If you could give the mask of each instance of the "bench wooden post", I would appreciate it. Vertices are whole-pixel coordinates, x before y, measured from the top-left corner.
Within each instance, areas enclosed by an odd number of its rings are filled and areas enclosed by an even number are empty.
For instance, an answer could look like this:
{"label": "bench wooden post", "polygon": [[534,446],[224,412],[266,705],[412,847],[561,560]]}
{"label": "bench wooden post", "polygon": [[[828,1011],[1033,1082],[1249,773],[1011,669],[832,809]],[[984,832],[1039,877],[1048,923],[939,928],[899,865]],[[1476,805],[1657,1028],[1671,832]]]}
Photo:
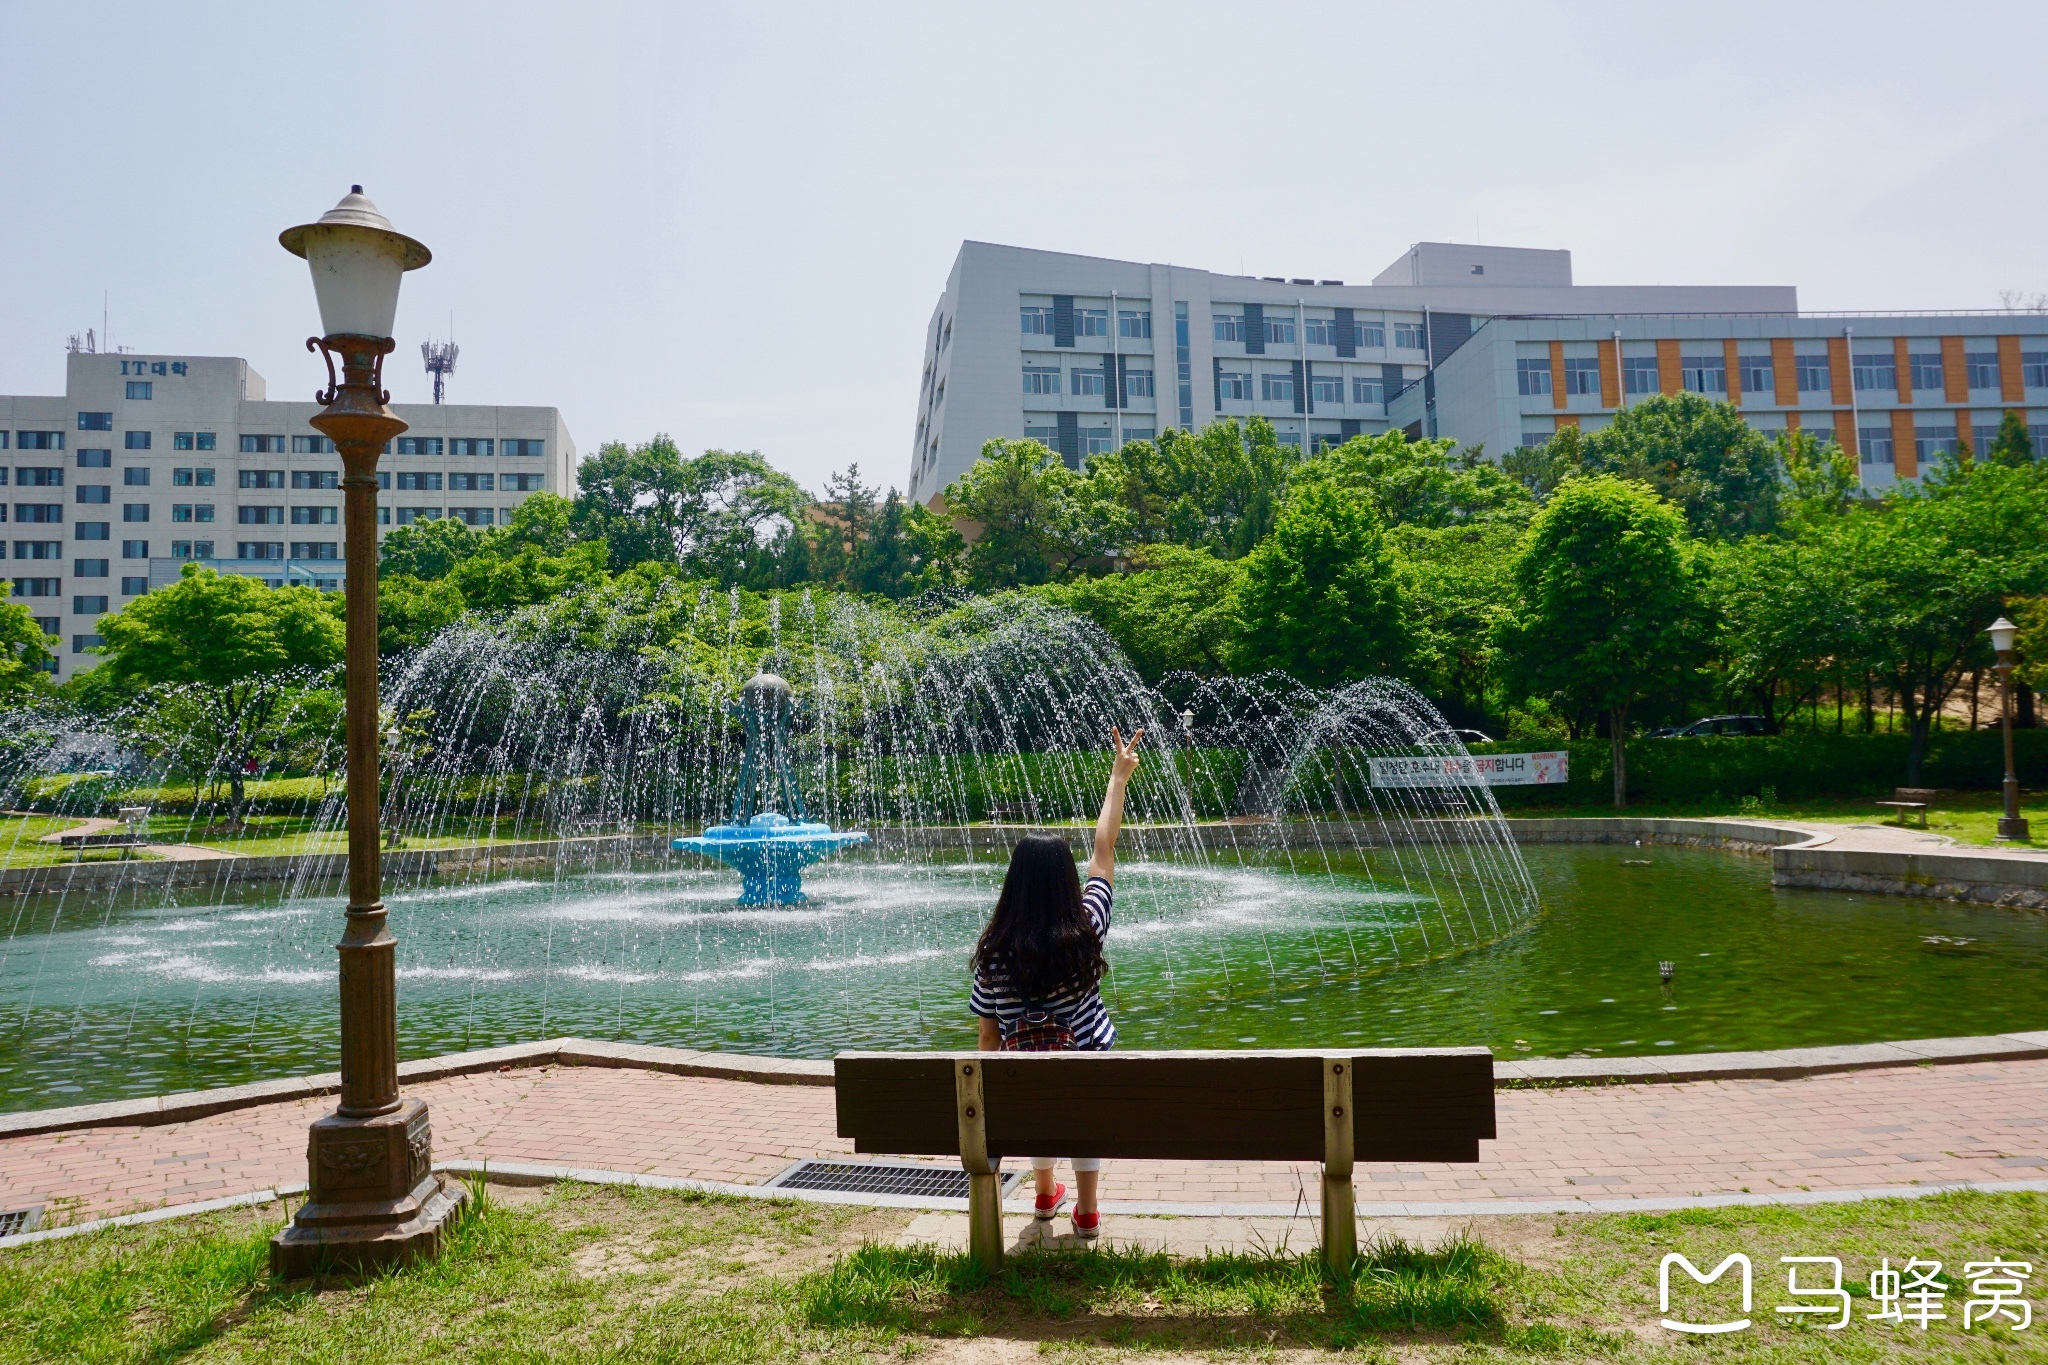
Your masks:
{"label": "bench wooden post", "polygon": [[955,1088],[961,1163],[969,1178],[968,1242],[970,1256],[991,1271],[999,1266],[1004,1252],[999,1173],[988,1154],[983,1066],[976,1060],[959,1060],[955,1067]]}
{"label": "bench wooden post", "polygon": [[1353,1174],[1354,1156],[1354,1097],[1353,1072],[1348,1055],[1323,1057],[1324,1144],[1322,1188],[1323,1252],[1326,1267],[1336,1274],[1348,1274],[1358,1254]]}

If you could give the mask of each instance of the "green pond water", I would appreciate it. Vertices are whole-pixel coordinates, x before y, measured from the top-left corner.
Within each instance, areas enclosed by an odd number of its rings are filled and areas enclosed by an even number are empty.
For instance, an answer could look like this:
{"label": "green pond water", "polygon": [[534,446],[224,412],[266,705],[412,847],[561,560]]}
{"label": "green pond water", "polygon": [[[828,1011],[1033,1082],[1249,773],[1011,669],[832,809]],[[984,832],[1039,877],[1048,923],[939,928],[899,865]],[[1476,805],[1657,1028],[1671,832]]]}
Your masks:
{"label": "green pond water", "polygon": [[[2048,916],[1883,896],[1772,889],[1766,861],[1709,851],[1597,846],[1525,849],[1544,909],[1520,931],[1480,945],[1368,855],[1231,856],[1211,862],[1127,860],[1120,866],[1106,995],[1123,1047],[1490,1045],[1500,1056],[1628,1055],[1779,1047],[2048,1028]],[[426,887],[389,896],[399,947],[401,1055],[415,1057],[563,1035],[813,1058],[844,1048],[971,1047],[966,961],[1002,874],[1000,860],[904,861],[879,852],[813,868],[804,907],[737,910],[735,877],[723,869],[691,867]],[[337,1066],[334,953],[342,902],[338,896],[286,897],[275,887],[204,898],[73,896],[10,902],[0,943],[0,1110],[32,1109],[326,1070]],[[1675,981],[1660,984],[1659,959],[1675,963]]]}

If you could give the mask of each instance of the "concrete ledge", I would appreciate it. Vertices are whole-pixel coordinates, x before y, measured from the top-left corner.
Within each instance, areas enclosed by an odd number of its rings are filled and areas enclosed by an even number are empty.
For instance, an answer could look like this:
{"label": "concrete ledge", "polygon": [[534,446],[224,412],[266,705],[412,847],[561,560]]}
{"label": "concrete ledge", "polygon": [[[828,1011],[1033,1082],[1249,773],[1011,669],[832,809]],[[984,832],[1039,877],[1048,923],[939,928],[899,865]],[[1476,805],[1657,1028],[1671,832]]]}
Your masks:
{"label": "concrete ledge", "polygon": [[[1634,1057],[1495,1060],[1497,1086],[1538,1087],[1756,1079],[1786,1080],[1830,1073],[1898,1066],[2048,1059],[2048,1031],[1985,1036],[1926,1039],[1780,1050]],[[564,1038],[400,1063],[400,1082],[415,1084],[462,1075],[560,1065],[649,1070],[666,1074],[769,1084],[833,1086],[833,1063],[821,1060],[765,1057]],[[0,1114],[0,1139],[110,1126],[155,1126],[189,1121],[219,1113],[337,1093],[338,1072],[215,1089],[71,1107]]]}
{"label": "concrete ledge", "polygon": [[1817,846],[1781,848],[1773,853],[1772,885],[1912,896],[2034,909],[2048,909],[2048,856],[1941,848],[1907,851],[1823,847]]}

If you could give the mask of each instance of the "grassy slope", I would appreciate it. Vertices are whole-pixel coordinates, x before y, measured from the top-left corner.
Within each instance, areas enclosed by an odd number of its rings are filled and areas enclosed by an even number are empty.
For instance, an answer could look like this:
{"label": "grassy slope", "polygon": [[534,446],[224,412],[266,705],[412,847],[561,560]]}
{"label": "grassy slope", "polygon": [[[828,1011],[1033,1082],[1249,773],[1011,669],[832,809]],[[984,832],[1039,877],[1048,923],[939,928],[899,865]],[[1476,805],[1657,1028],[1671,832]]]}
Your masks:
{"label": "grassy slope", "polygon": [[[2036,1196],[1957,1196],[1796,1209],[1733,1210],[1666,1215],[1485,1220],[1484,1237],[1431,1254],[1381,1247],[1346,1283],[1327,1283],[1306,1260],[1256,1255],[1185,1260],[1146,1254],[1039,1254],[1015,1257],[992,1282],[959,1257],[890,1246],[907,1213],[565,1187],[515,1204],[492,1200],[459,1228],[443,1260],[363,1284],[270,1285],[264,1273],[264,1243],[277,1215],[242,1213],[115,1231],[0,1254],[0,1362],[343,1361],[690,1361],[948,1359],[965,1347],[985,1361],[1049,1355],[1075,1359],[1297,1357],[1460,1362],[1488,1359],[1805,1361],[2041,1359],[2033,1334],[1961,1329],[1959,1282],[1948,1320],[1924,1334],[1858,1318],[1840,1335],[1794,1324],[1770,1311],[1785,1300],[1779,1255],[1840,1255],[1853,1285],[1882,1258],[1938,1257],[1951,1272],[1988,1255],[2048,1263],[2048,1201]],[[1728,1337],[1682,1340],[1656,1326],[1655,1266],[1672,1249],[1708,1268],[1728,1251],[1744,1250],[1757,1265],[1755,1329]]]}

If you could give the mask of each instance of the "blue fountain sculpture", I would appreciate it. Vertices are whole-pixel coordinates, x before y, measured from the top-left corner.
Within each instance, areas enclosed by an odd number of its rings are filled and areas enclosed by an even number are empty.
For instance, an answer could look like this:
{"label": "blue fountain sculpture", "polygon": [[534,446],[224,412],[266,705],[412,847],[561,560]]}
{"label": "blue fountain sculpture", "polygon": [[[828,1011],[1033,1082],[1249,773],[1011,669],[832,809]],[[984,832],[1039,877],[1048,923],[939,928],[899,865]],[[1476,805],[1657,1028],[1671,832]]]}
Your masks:
{"label": "blue fountain sculpture", "polygon": [[731,709],[745,727],[746,741],[729,824],[708,827],[698,836],[673,839],[672,849],[712,857],[740,871],[743,887],[737,903],[743,906],[800,904],[806,900],[802,887],[802,868],[847,847],[869,841],[867,832],[833,831],[827,823],[806,822],[789,752],[789,732],[795,708],[793,689],[782,677],[764,672],[747,681]]}

